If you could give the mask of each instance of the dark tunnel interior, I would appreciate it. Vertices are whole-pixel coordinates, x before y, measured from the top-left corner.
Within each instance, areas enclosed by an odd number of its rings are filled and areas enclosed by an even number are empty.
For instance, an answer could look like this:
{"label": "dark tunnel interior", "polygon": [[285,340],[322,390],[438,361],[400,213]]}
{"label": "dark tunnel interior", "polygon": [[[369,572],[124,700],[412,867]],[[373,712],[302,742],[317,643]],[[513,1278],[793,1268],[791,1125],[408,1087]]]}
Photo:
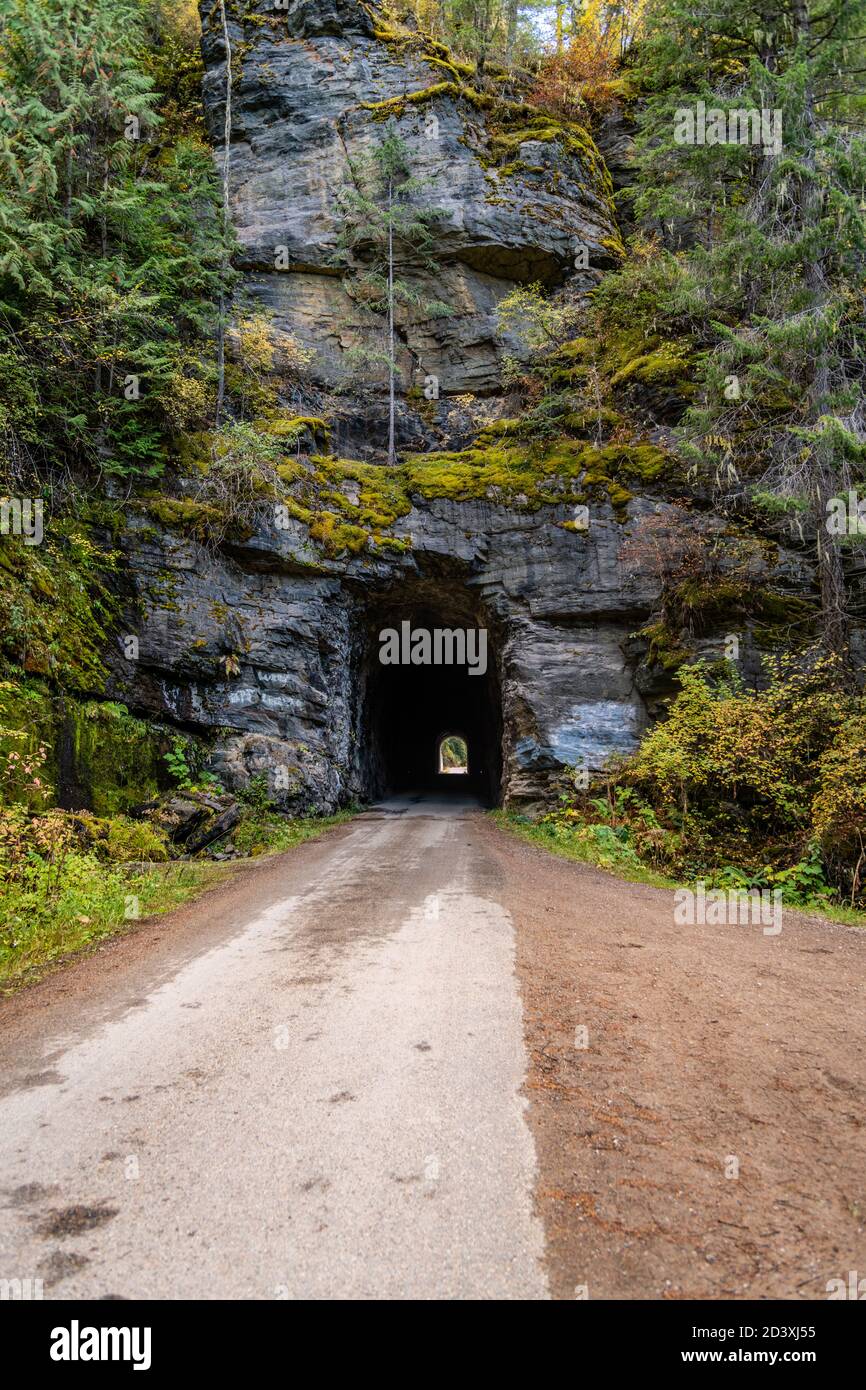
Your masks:
{"label": "dark tunnel interior", "polygon": [[[495,635],[469,593],[464,600],[438,602],[410,589],[381,599],[366,609],[362,623],[360,749],[362,777],[368,799],[411,792],[445,795],[474,795],[490,806],[500,803],[502,717]],[[384,630],[398,631],[407,620],[413,632],[463,629],[486,631],[486,671],[470,674],[470,664],[383,664],[380,658],[382,646],[380,635]],[[440,744],[448,734],[464,739],[468,750],[468,773],[457,776],[440,772]]]}

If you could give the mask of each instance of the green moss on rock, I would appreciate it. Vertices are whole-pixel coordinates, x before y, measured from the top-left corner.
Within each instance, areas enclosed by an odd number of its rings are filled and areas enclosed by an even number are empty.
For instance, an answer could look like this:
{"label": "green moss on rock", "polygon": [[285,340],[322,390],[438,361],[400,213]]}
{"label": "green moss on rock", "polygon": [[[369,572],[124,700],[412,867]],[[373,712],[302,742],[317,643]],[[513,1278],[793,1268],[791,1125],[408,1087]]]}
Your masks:
{"label": "green moss on rock", "polygon": [[307,526],[312,537],[330,558],[345,554],[356,555],[369,548],[382,547],[397,551],[406,549],[409,541],[385,535],[411,507],[401,471],[364,462],[323,455],[314,455],[307,464],[283,464],[276,470],[291,490],[286,502],[290,514]]}
{"label": "green moss on rock", "polygon": [[102,655],[118,606],[112,579],[120,557],[117,552],[104,548],[85,521],[55,516],[46,527],[42,544],[28,547],[19,536],[4,536],[0,548],[0,660],[7,672],[47,678],[67,690],[85,693],[99,690],[106,676]]}
{"label": "green moss on rock", "polygon": [[456,100],[463,99],[479,109],[489,108],[493,103],[492,98],[454,81],[446,80],[412,92],[374,102],[364,102],[360,105],[371,112],[374,120],[383,121],[400,118],[408,107],[421,106],[439,98],[447,97]]}
{"label": "green moss on rock", "polygon": [[217,507],[188,498],[157,497],[147,500],[146,507],[148,514],[165,526],[202,541],[206,540],[215,529],[219,530],[223,524],[222,514]]}
{"label": "green moss on rock", "polygon": [[644,484],[653,482],[672,466],[670,458],[661,448],[648,443],[638,442],[626,445],[616,444],[609,444],[597,449],[598,464],[611,476],[628,479]]}
{"label": "green moss on rock", "polygon": [[648,640],[647,662],[651,665],[658,665],[669,674],[673,674],[691,657],[691,649],[684,645],[678,633],[674,632],[663,620],[644,626],[638,635]]}
{"label": "green moss on rock", "polygon": [[86,798],[88,806],[98,815],[109,816],[125,812],[156,795],[158,790],[165,734],[157,731],[145,721],[134,717],[122,705],[95,701],[84,704],[67,703],[61,714],[60,736],[65,742],[64,757],[71,760],[71,770]]}
{"label": "green moss on rock", "polygon": [[86,806],[97,814],[109,816],[125,812],[156,794],[162,770],[162,754],[166,741],[165,731],[129,714],[125,706],[111,702],[81,701],[53,694],[49,687],[31,682],[0,681],[0,773],[9,768],[9,753],[33,754],[42,743],[48,749],[42,776],[45,790],[33,791],[13,773],[3,779],[3,799],[22,802],[39,811],[54,803],[59,793],[76,805]]}
{"label": "green moss on rock", "polygon": [[330,437],[330,428],[325,418],[312,416],[275,414],[255,421],[256,427],[273,438],[284,442],[295,443],[303,439],[306,434],[321,448],[325,446]]}
{"label": "green moss on rock", "polygon": [[640,354],[632,358],[622,367],[612,375],[610,385],[615,387],[635,380],[648,387],[676,385],[682,394],[688,390],[691,371],[687,347],[681,343],[666,341],[655,351]]}

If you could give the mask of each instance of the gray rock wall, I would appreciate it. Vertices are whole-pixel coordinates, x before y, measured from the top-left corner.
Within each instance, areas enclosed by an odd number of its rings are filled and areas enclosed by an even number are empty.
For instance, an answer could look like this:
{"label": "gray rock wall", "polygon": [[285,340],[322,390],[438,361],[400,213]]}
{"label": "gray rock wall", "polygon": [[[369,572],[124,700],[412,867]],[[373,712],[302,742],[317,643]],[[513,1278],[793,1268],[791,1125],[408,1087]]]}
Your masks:
{"label": "gray rock wall", "polygon": [[[423,91],[451,78],[443,66],[377,39],[366,9],[354,0],[318,6],[291,3],[285,12],[256,2],[228,5],[233,80],[230,172],[231,208],[249,291],[272,313],[276,337],[290,335],[316,351],[312,374],[324,388],[357,383],[345,359],[351,345],[374,340],[381,329],[375,318],[360,312],[343,290],[333,263],[340,223],[336,192],[383,131],[368,107]],[[436,269],[400,267],[424,299],[440,299],[453,310],[449,319],[402,313],[400,363],[404,390],[434,372],[446,394],[497,392],[504,344],[495,335],[495,306],[514,284],[539,280],[556,284],[572,271],[577,246],[588,245],[595,270],[610,262],[609,239],[616,235],[607,200],[587,164],[555,143],[530,141],[520,146],[508,166],[491,162],[485,115],[468,99],[442,95],[399,112],[395,126],[410,150],[419,201],[436,210]],[[204,0],[205,111],[219,163],[224,153],[226,70],[222,27],[212,6]],[[274,269],[280,251],[286,269]]]}
{"label": "gray rock wall", "polygon": [[412,550],[393,559],[328,560],[312,548],[302,525],[285,532],[263,523],[249,540],[220,555],[203,551],[198,543],[144,521],[132,523],[125,541],[142,606],[139,661],[117,664],[117,679],[128,702],[215,739],[214,768],[233,791],[257,772],[285,768],[277,798],[285,807],[326,809],[372,790],[362,739],[376,713],[364,709],[358,662],[373,650],[385,606],[394,621],[419,609],[442,614],[442,624],[486,625],[501,689],[503,725],[503,797],[513,802],[535,801],[546,796],[550,777],[566,763],[599,768],[610,753],[632,749],[646,718],[625,651],[629,632],[652,609],[653,586],[626,576],[618,558],[627,529],[600,508],[587,534],[562,529],[572,509],[562,506],[521,513],[485,502],[419,501],[397,530],[412,537]]}

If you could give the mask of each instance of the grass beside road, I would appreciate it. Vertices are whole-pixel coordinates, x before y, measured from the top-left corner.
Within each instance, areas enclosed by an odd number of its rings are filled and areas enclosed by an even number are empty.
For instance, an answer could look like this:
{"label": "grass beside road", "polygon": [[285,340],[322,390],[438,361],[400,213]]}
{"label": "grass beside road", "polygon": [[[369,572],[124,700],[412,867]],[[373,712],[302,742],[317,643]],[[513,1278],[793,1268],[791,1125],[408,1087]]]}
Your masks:
{"label": "grass beside road", "polygon": [[533,822],[524,817],[501,810],[495,810],[490,814],[499,826],[527,842],[533,844],[561,857],[592,865],[620,878],[662,888],[675,888],[682,885],[637,862],[630,862],[610,853],[605,844],[600,844],[588,837],[581,838],[553,822]]}
{"label": "grass beside road", "polygon": [[[144,917],[163,914],[194,899],[226,879],[245,859],[217,863],[207,859],[131,865],[105,862],[91,853],[65,852],[51,858],[32,851],[16,866],[14,876],[0,878],[0,995],[9,994],[39,978],[47,968],[69,956],[90,949],[107,938],[131,929]],[[328,817],[291,819],[268,813],[251,817],[236,832],[236,848],[244,857],[280,853],[352,818],[349,811]]]}
{"label": "grass beside road", "polygon": [[239,854],[246,856],[256,856],[283,852],[307,840],[316,838],[326,830],[351,820],[356,813],[357,808],[350,808],[329,816],[289,818],[276,812],[266,811],[259,812],[251,811],[241,822],[233,834],[232,841]]}
{"label": "grass beside road", "polygon": [[[527,818],[501,810],[496,810],[490,813],[500,828],[557,856],[599,868],[617,878],[650,886],[675,890],[681,888],[693,889],[696,885],[667,877],[646,866],[616,857],[611,857],[604,844],[600,845],[587,837],[579,837],[553,822],[531,822]],[[845,925],[866,928],[866,913],[842,905],[823,902],[792,904],[787,910]]]}
{"label": "grass beside road", "polygon": [[84,855],[69,856],[56,874],[34,873],[26,883],[0,884],[0,993],[7,994],[39,978],[46,968],[65,957],[89,949],[108,937],[130,929],[141,918],[170,911],[224,880],[231,871],[226,865],[206,862],[171,862],[128,870],[121,866],[102,863]]}

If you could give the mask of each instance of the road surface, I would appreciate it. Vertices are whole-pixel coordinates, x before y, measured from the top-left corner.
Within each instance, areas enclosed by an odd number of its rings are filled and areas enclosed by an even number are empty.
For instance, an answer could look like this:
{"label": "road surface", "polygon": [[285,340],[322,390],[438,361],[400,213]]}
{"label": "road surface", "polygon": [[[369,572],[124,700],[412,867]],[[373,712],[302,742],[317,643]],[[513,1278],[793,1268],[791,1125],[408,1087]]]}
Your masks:
{"label": "road surface", "polygon": [[42,1278],[46,1297],[516,1299],[595,1297],[825,1297],[824,1280],[865,1265],[863,1129],[865,936],[856,930],[792,917],[776,940],[750,928],[676,928],[669,895],[546,856],[504,834],[467,801],[393,801],[285,855],[259,863],[172,916],[153,920],[0,1005],[0,1278]]}

